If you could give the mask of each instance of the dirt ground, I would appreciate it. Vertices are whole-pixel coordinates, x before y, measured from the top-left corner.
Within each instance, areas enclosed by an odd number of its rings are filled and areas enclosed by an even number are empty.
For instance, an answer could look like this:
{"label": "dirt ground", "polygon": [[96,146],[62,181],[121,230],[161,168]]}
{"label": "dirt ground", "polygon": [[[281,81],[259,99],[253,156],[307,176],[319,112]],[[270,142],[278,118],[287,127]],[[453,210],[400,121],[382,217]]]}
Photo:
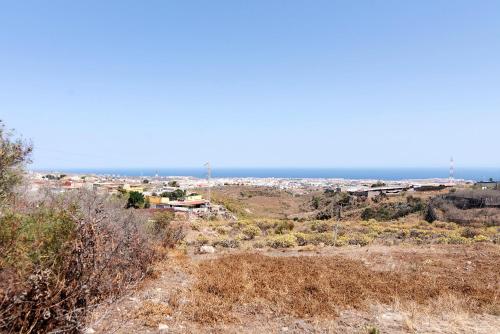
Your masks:
{"label": "dirt ground", "polygon": [[414,246],[321,247],[310,251],[257,249],[249,253],[241,250],[217,249],[216,254],[194,254],[172,250],[155,270],[156,276],[147,280],[121,299],[100,306],[90,315],[87,332],[110,333],[374,333],[481,333],[494,333],[500,326],[500,246],[489,244],[469,245],[436,245]]}

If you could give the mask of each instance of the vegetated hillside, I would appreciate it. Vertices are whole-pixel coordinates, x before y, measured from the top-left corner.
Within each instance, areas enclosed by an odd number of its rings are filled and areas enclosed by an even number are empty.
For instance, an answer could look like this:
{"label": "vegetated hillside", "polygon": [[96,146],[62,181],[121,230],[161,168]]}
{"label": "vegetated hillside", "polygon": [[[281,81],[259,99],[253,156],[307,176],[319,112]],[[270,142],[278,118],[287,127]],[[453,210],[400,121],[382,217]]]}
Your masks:
{"label": "vegetated hillside", "polygon": [[[290,191],[277,189],[269,187],[235,186],[226,186],[212,189],[212,199],[214,203],[222,204],[229,210],[242,217],[257,217],[282,219],[308,210],[308,206],[311,196],[307,194],[295,194]],[[206,189],[199,189],[198,191],[206,196]]]}
{"label": "vegetated hillside", "polygon": [[390,196],[383,194],[374,197],[370,199],[361,196],[349,195],[349,193],[333,191],[328,189],[321,193],[316,193],[312,198],[311,203],[311,207],[317,211],[310,218],[322,220],[334,219],[339,220],[354,220],[359,219],[364,220],[375,219],[379,221],[384,221],[395,220],[413,214],[423,215],[425,209],[430,195],[427,193],[422,193],[418,194],[414,193],[408,194],[404,193]]}
{"label": "vegetated hillside", "polygon": [[487,190],[466,189],[459,190],[435,197],[430,202],[428,216],[428,220],[433,220],[450,221],[464,225],[473,225],[500,226],[500,190]]}

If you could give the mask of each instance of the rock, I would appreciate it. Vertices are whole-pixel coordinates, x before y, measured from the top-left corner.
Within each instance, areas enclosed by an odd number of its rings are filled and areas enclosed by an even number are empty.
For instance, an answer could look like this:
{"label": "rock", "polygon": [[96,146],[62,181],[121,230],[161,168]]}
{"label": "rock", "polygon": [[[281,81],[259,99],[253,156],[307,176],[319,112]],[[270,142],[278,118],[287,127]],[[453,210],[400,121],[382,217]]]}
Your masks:
{"label": "rock", "polygon": [[158,326],[158,329],[160,333],[167,333],[169,329],[169,326],[165,324],[161,324],[161,322]]}
{"label": "rock", "polygon": [[89,327],[90,328],[86,328],[84,332],[86,334],[91,334],[95,333],[95,330],[94,329]]}
{"label": "rock", "polygon": [[283,327],[281,328],[282,332],[286,332],[290,329],[287,327]]}
{"label": "rock", "polygon": [[215,248],[212,246],[208,245],[204,245],[200,247],[200,253],[204,254],[211,253],[209,254],[214,253],[215,253]]}

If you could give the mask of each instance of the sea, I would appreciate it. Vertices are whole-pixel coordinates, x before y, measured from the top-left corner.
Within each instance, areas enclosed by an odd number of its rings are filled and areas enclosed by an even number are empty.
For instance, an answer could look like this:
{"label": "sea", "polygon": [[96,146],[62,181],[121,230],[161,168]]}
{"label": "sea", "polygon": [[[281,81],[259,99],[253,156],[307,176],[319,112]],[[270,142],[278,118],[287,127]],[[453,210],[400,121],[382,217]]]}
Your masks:
{"label": "sea", "polygon": [[[384,180],[397,180],[447,178],[449,177],[449,168],[240,168],[216,167],[212,169],[212,177],[217,178],[243,178],[247,177],[254,178],[328,178]],[[151,177],[156,175],[161,176],[188,176],[202,178],[206,177],[207,173],[206,169],[202,168],[61,168],[59,169],[39,169],[34,171],[67,173],[70,174],[89,174],[119,176],[136,176]],[[485,181],[490,179],[500,180],[500,167],[498,168],[455,168],[454,173],[454,178],[475,181]]]}

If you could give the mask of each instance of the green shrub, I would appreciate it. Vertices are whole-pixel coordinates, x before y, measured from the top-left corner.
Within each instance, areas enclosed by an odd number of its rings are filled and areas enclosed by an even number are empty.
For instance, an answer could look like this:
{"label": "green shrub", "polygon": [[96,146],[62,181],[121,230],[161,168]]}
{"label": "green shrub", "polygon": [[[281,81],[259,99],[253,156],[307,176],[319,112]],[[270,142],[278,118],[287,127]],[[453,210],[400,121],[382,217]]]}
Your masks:
{"label": "green shrub", "polygon": [[293,230],[294,229],[294,225],[293,221],[281,221],[274,224],[274,230],[276,234],[283,234],[288,233],[288,232]]}
{"label": "green shrub", "polygon": [[300,232],[296,232],[298,233],[295,233],[296,241],[299,246],[304,246],[308,244],[309,242],[308,234]]}
{"label": "green shrub", "polygon": [[336,241],[335,244],[336,247],[339,247],[348,245],[349,241],[348,237],[346,236],[339,236]]}
{"label": "green shrub", "polygon": [[286,248],[293,247],[297,245],[297,239],[294,235],[290,234],[285,234],[283,235],[277,235],[269,237],[266,239],[266,243],[269,247],[276,248]]}
{"label": "green shrub", "polygon": [[9,214],[6,208],[0,216],[0,272],[3,276],[0,280],[0,291],[2,308],[0,320],[0,327],[7,332],[25,332],[29,328],[32,333],[43,333],[51,331],[77,332],[83,325],[87,315],[87,310],[103,300],[121,294],[148,273],[149,265],[156,259],[156,252],[143,232],[144,221],[135,212],[123,209],[123,202],[114,202],[110,198],[98,196],[94,193],[82,191],[46,199],[38,207],[28,208],[21,214]]}
{"label": "green shrub", "polygon": [[309,244],[318,245],[322,243],[326,245],[333,245],[334,241],[334,238],[332,233],[313,233],[308,235],[308,242]]}
{"label": "green shrub", "polygon": [[218,234],[225,235],[229,232],[230,228],[226,226],[219,225],[214,228],[215,230]]}
{"label": "green shrub", "polygon": [[475,235],[473,239],[474,241],[475,242],[486,242],[490,240],[487,236],[481,235],[476,235],[476,237]]}
{"label": "green shrub", "polygon": [[256,225],[247,225],[242,231],[243,235],[244,233],[245,240],[251,240],[255,238],[256,236],[260,235],[261,231]]}
{"label": "green shrub", "polygon": [[8,214],[0,218],[0,248],[2,256],[0,259],[0,269],[7,265],[15,267],[18,269],[25,269],[35,266],[60,266],[63,255],[67,248],[67,244],[74,236],[76,225],[69,212],[43,209],[32,214],[27,215],[17,214]]}
{"label": "green shrub", "polygon": [[201,246],[209,244],[210,240],[205,235],[201,234],[200,235],[199,234],[193,244],[196,246]]}
{"label": "green shrub", "polygon": [[239,248],[240,246],[240,241],[236,239],[222,238],[215,240],[212,244],[213,247],[220,246],[226,248]]}
{"label": "green shrub", "polygon": [[456,235],[452,235],[448,237],[447,243],[450,244],[466,244],[470,242],[470,240],[464,237]]}

